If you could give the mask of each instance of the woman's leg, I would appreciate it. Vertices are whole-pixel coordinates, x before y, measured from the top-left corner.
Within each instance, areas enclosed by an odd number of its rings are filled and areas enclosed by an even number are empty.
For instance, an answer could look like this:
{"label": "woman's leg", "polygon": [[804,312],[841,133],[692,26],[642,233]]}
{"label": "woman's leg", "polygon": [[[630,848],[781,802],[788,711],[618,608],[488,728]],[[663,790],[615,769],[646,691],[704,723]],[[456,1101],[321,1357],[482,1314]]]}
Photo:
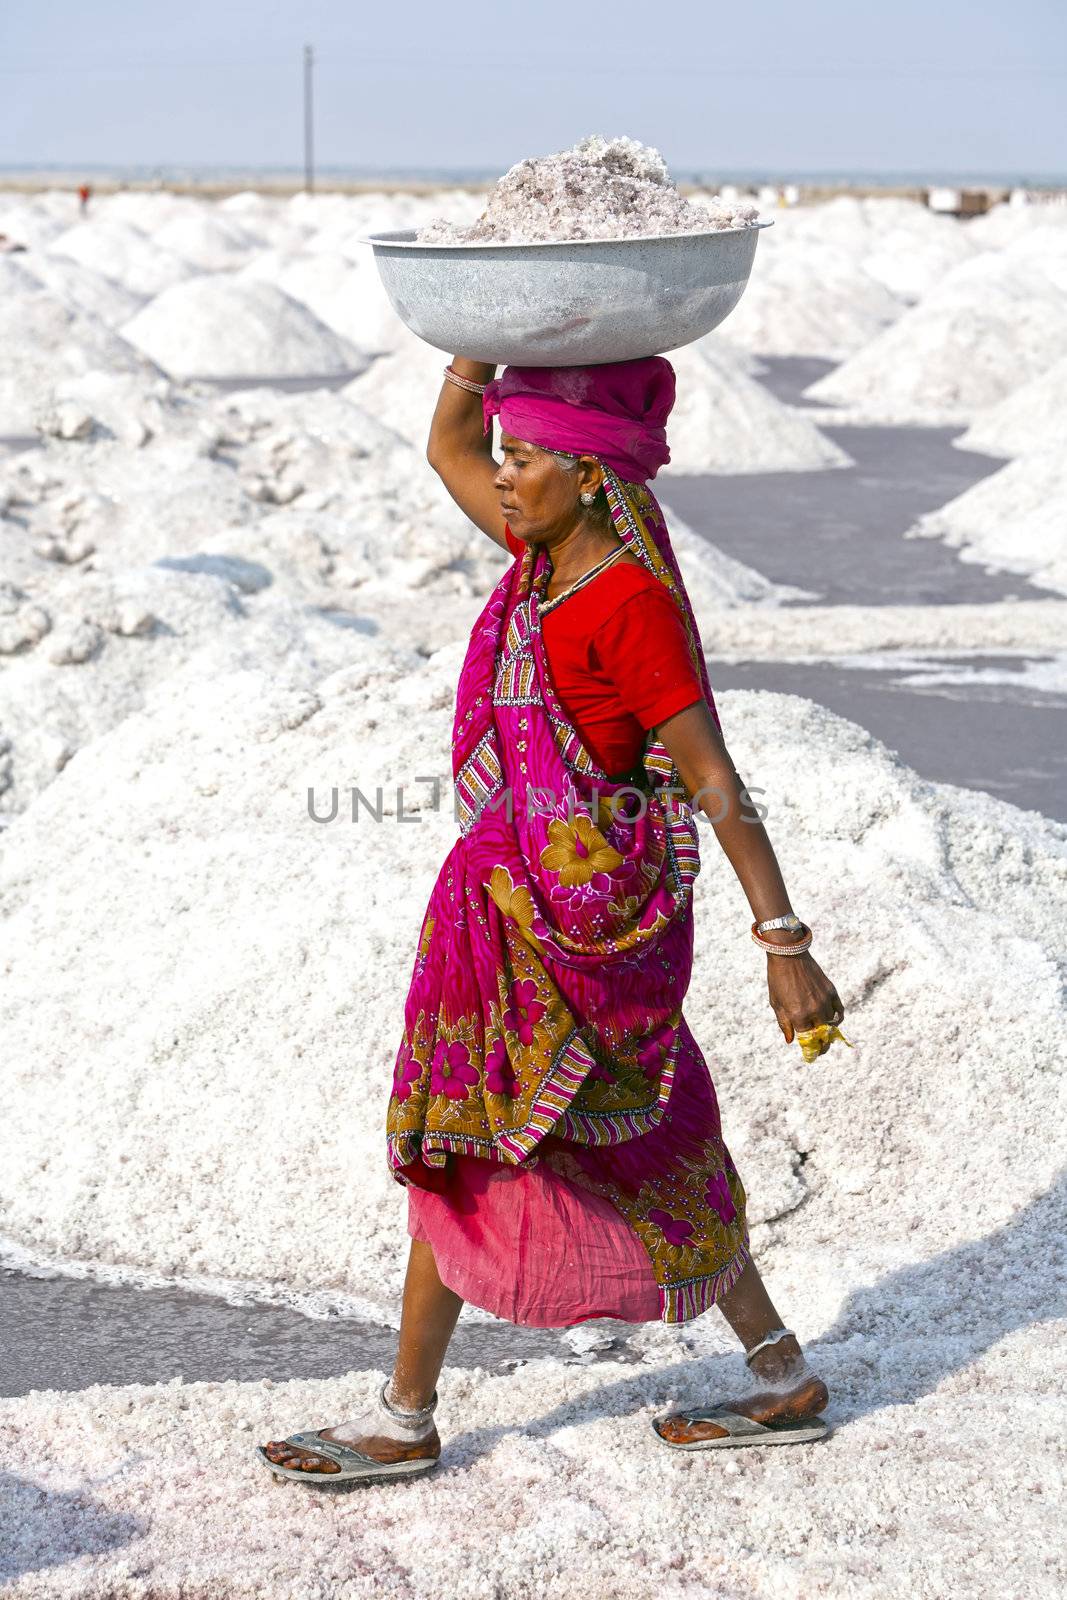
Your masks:
{"label": "woman's leg", "polygon": [[[415,1410],[427,1405],[434,1393],[450,1340],[464,1302],[441,1282],[430,1245],[424,1241],[412,1239],[405,1282],[398,1347],[391,1383],[386,1392],[391,1402],[403,1410]],[[357,1418],[322,1430],[326,1438],[333,1438],[383,1462],[440,1455],[440,1441],[433,1419],[420,1428],[408,1429],[383,1418],[376,1407]],[[336,1470],[335,1465],[312,1451],[285,1445],[283,1441],[272,1441],[264,1449],[275,1464],[326,1474]]]}
{"label": "woman's leg", "polygon": [[441,1283],[431,1247],[427,1241],[412,1239],[405,1283],[398,1347],[389,1397],[399,1407],[411,1410],[420,1408],[429,1402],[435,1390],[450,1340],[464,1302],[458,1295]]}
{"label": "woman's leg", "polygon": [[[725,1402],[734,1410],[763,1423],[794,1417],[807,1417],[822,1411],[830,1401],[827,1387],[808,1366],[798,1341],[792,1334],[754,1355],[750,1368],[758,1381],[758,1390],[741,1399]],[[733,1287],[717,1301],[723,1315],[746,1349],[751,1348],[774,1330],[784,1325],[772,1302],[753,1261],[749,1260]],[[725,1435],[728,1430],[712,1422],[687,1424],[678,1413],[657,1423],[659,1433],[671,1443],[686,1443]]]}

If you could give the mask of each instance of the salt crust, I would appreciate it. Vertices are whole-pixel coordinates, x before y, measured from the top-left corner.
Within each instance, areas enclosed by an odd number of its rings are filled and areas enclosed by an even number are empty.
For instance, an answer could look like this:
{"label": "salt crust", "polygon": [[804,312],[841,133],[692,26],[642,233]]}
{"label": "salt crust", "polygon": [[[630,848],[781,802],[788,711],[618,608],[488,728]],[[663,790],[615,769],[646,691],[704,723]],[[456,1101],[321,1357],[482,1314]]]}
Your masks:
{"label": "salt crust", "polygon": [[[708,653],[728,660],[814,660],[862,654],[874,666],[879,652],[916,651],[960,656],[963,667],[968,654],[999,653],[1020,655],[1063,650],[1067,633],[1067,604],[1053,600],[1021,600],[996,602],[905,606],[809,605],[779,609],[771,631],[747,608],[720,610],[706,618],[704,640]],[[1018,682],[1018,671],[1012,670],[1011,681]],[[882,665],[893,665],[888,656]]]}
{"label": "salt crust", "polygon": [[[650,1419],[675,1402],[713,1401],[739,1389],[739,1363],[716,1350],[691,1356],[678,1341],[629,1363],[587,1366],[550,1360],[529,1361],[509,1376],[445,1367],[439,1387],[443,1461],[427,1479],[339,1492],[274,1481],[252,1454],[254,1443],[357,1414],[371,1403],[382,1374],[354,1371],[330,1380],[105,1387],[0,1400],[4,1481],[0,1513],[0,1577],[11,1600],[209,1600],[469,1599],[534,1595],[553,1600],[875,1600],[903,1594],[922,1600],[1029,1600],[1062,1592],[1063,1373],[1050,1359],[1042,1266],[1055,1216],[1040,1206],[1021,1214],[1007,1236],[937,1253],[925,1265],[903,1266],[883,1258],[840,1304],[827,1280],[828,1254],[780,1267],[771,1287],[823,1335],[812,1351],[835,1393],[835,1435],[813,1447],[673,1455],[651,1435]],[[995,1464],[989,1446],[990,1411],[999,1421]]]}
{"label": "salt crust", "polygon": [[759,210],[748,201],[726,202],[716,196],[700,207],[683,198],[671,182],[666,164],[657,150],[626,137],[608,139],[592,134],[564,152],[518,162],[492,187],[480,218],[466,226],[437,217],[417,231],[420,243],[519,243],[644,236],[729,229],[755,224]]}
{"label": "salt crust", "polygon": [[[83,744],[138,707],[146,688],[196,656],[209,674],[263,658],[311,683],[358,648],[390,642],[423,654],[468,635],[507,554],[463,518],[418,451],[342,395],[321,391],[290,396],[256,388],[228,396],[155,378],[94,372],[53,385],[51,408],[37,414],[45,445],[0,469],[0,494],[8,506],[10,531],[0,595],[0,727],[8,743],[0,770],[0,814],[21,810]],[[672,522],[698,611],[806,597],[807,591],[772,583]],[[432,392],[419,412],[425,423],[434,402]],[[130,615],[140,617],[134,637],[127,629]]]}

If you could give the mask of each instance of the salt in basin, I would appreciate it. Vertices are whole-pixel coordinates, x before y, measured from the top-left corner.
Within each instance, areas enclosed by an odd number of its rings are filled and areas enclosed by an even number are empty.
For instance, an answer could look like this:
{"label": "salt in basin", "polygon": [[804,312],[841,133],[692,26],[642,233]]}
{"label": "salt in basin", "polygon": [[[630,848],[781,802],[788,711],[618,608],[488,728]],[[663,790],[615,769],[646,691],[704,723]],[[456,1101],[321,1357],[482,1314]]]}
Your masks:
{"label": "salt in basin", "polygon": [[609,363],[663,353],[695,341],[722,323],[737,304],[750,276],[759,229],[774,225],[769,220],[736,228],[640,237],[521,243],[422,243],[413,229],[371,234],[361,241],[370,244],[384,287],[397,314],[416,335],[445,352],[492,364],[543,366]]}

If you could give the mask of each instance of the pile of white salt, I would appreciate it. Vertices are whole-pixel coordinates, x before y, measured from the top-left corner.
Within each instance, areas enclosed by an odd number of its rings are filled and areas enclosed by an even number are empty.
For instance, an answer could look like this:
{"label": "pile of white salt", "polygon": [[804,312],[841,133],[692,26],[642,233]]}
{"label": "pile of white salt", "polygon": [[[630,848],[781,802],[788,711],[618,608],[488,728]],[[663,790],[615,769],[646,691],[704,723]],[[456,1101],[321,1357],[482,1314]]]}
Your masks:
{"label": "pile of white salt", "polygon": [[517,243],[624,237],[645,237],[675,233],[718,231],[756,224],[758,209],[747,201],[728,203],[714,196],[706,205],[695,205],[683,197],[672,182],[660,152],[627,137],[607,139],[595,134],[578,142],[572,149],[546,157],[524,159],[510,169],[491,189],[484,212],[468,227],[437,217],[417,231],[420,243]]}

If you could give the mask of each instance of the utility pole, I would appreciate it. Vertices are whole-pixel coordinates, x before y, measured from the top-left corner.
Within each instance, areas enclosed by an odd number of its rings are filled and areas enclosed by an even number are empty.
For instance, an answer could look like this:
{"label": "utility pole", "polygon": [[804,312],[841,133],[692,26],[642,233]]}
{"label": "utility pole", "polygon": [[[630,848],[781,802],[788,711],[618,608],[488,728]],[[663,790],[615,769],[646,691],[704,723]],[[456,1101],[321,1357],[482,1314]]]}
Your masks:
{"label": "utility pole", "polygon": [[314,188],[313,112],[313,74],[314,58],[312,44],[305,44],[303,58],[304,147],[305,191],[310,194]]}

